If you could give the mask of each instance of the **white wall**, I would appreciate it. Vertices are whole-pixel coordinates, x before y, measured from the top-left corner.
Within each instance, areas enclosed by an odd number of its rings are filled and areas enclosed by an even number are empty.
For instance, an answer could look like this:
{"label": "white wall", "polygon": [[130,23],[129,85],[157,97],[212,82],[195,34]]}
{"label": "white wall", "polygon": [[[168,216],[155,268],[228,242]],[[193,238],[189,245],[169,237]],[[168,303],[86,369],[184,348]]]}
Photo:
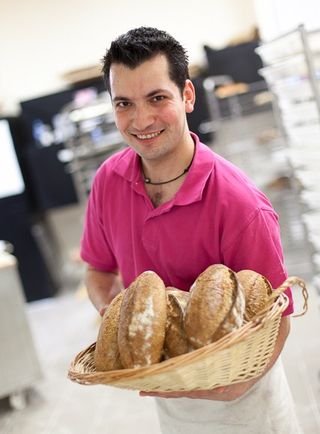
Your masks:
{"label": "white wall", "polygon": [[292,30],[300,24],[304,24],[308,30],[320,29],[320,0],[256,0],[254,2],[257,20],[262,39],[266,41],[270,40],[282,34]]}
{"label": "white wall", "polygon": [[43,95],[63,88],[66,84],[61,78],[62,74],[70,70],[98,63],[112,39],[131,28],[142,25],[150,25],[166,30],[183,43],[189,52],[191,63],[203,63],[204,59],[202,47],[204,43],[217,47],[223,46],[231,39],[249,32],[256,23],[254,11],[254,0],[198,0],[191,5],[187,0],[163,0],[159,1],[145,0],[92,0],[88,1],[70,0],[0,0],[0,111],[10,113],[17,111],[19,101]]}

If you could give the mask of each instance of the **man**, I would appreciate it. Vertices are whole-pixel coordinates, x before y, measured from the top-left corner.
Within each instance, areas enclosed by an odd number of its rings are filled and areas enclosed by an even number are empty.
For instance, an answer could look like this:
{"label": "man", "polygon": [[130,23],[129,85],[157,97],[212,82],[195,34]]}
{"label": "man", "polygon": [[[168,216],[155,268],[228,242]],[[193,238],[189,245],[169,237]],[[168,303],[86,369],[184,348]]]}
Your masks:
{"label": "man", "polygon": [[[185,51],[177,41],[165,32],[144,27],[132,30],[113,41],[104,58],[103,72],[106,85],[112,99],[117,127],[129,147],[108,159],[97,172],[89,199],[81,252],[83,260],[87,262],[86,285],[90,299],[101,315],[114,296],[144,270],[152,270],[159,274],[166,285],[188,290],[198,275],[211,264],[222,263],[234,270],[252,269],[266,276],[275,288],[286,279],[277,217],[267,198],[238,169],[205,146],[188,129],[186,114],[192,112],[195,102],[195,90],[188,76],[188,59]],[[159,393],[140,392],[141,396],[155,396],[163,433],[256,433],[298,433],[290,398],[290,393],[278,359],[289,331],[289,315],[293,310],[290,290],[287,290],[290,304],[282,319],[273,357],[261,379],[206,391]]]}

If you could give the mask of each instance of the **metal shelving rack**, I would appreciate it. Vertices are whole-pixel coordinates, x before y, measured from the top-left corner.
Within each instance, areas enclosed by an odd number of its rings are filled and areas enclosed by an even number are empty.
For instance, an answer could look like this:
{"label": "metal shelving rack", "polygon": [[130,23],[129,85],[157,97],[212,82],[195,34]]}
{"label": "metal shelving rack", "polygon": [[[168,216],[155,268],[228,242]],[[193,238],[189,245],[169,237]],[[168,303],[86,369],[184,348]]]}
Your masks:
{"label": "metal shelving rack", "polygon": [[315,284],[320,292],[320,229],[318,224],[320,217],[320,173],[319,169],[320,155],[320,30],[308,31],[301,25],[294,30],[263,44],[255,50],[263,60],[264,66],[259,72],[265,79],[274,98],[279,125],[286,139],[287,146],[286,153],[296,187],[299,193],[303,220],[310,245],[315,274]]}
{"label": "metal shelving rack", "polygon": [[115,124],[111,100],[108,93],[101,93],[91,102],[78,107],[75,101],[65,106],[61,113],[65,120],[64,125],[66,140],[64,141],[66,150],[60,158],[68,162],[68,169],[73,178],[78,198],[80,202],[86,202],[91,186],[92,180],[97,169],[104,160],[115,152],[125,147],[122,137],[118,131]]}

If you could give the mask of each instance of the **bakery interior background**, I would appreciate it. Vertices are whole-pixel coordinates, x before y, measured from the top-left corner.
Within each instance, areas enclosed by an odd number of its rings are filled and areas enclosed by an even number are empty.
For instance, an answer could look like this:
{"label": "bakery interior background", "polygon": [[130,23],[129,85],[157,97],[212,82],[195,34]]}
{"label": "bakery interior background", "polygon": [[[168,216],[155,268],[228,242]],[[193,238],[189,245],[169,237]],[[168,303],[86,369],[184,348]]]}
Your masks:
{"label": "bakery interior background", "polygon": [[[105,414],[108,415],[109,432],[125,434],[139,429],[140,434],[159,433],[155,411],[150,400],[141,401],[134,393],[108,388],[84,388],[69,381],[66,377],[67,369],[73,356],[96,339],[99,322],[97,314],[86,298],[81,282],[83,270],[77,253],[83,214],[83,204],[70,203],[65,205],[59,201],[62,196],[74,198],[69,179],[65,179],[66,184],[58,184],[63,177],[60,171],[54,172],[53,160],[60,145],[50,146],[45,142],[40,146],[26,146],[25,150],[34,171],[33,186],[43,210],[29,216],[22,201],[15,202],[1,196],[9,181],[4,174],[4,149],[0,148],[0,232],[6,227],[13,237],[20,236],[16,228],[22,229],[25,239],[21,246],[25,274],[30,278],[31,286],[38,282],[40,293],[29,291],[27,304],[23,298],[23,289],[13,264],[9,259],[3,259],[0,278],[0,340],[2,347],[0,370],[8,375],[0,375],[0,431],[9,434],[46,434],[98,433],[105,429]],[[72,86],[70,78],[74,72],[83,69],[97,72],[99,62],[112,38],[142,24],[165,29],[179,40],[188,50],[192,69],[205,68],[206,61],[203,44],[219,49],[227,45],[248,39],[255,28],[259,29],[262,40],[269,40],[295,28],[302,23],[310,30],[320,28],[320,0],[199,0],[192,6],[183,0],[158,2],[147,0],[95,0],[80,3],[73,0],[39,1],[0,0],[0,118],[18,117],[21,110],[20,102],[33,100],[53,94],[65,95]],[[311,301],[308,315],[292,320],[292,337],[287,346],[285,361],[299,416],[307,433],[313,434],[320,431],[319,386],[318,366],[319,342],[314,332],[319,326],[319,295],[310,284]],[[246,152],[241,159],[254,174],[263,175],[265,161],[270,155]],[[282,228],[287,232],[289,219],[299,237],[301,223],[290,207],[295,204],[289,194],[280,198],[281,205],[290,205]],[[300,249],[292,249],[287,257],[294,265],[309,266],[304,260],[309,253],[302,244]],[[29,262],[30,257],[41,262],[41,255],[47,260],[47,271],[37,266],[32,272]],[[0,120],[0,147],[5,141],[6,125]],[[41,247],[32,254],[29,240],[35,238]],[[60,283],[64,283],[52,298],[51,283]],[[50,99],[40,107],[49,110],[55,101]],[[20,177],[13,188],[24,189]],[[61,153],[61,159],[69,156]],[[23,411],[14,412],[11,407]]]}
{"label": "bakery interior background", "polygon": [[221,48],[233,40],[245,37],[257,26],[263,39],[270,39],[291,29],[302,22],[307,23],[310,28],[317,27],[318,15],[313,12],[318,6],[317,0],[226,0],[222,2],[218,0],[199,0],[194,7],[181,0],[177,1],[164,0],[160,3],[143,0],[122,0],[115,2],[108,0],[94,0],[80,4],[75,0],[66,0],[49,1],[31,0],[27,2],[0,0],[1,31],[0,56],[1,60],[0,77],[0,109],[3,114],[15,113],[19,109],[18,102],[61,90],[68,85],[62,77],[71,70],[97,65],[109,42],[117,35],[139,25],[148,25],[162,28],[172,34],[187,47],[190,57],[190,64],[203,65],[205,61],[202,45],[206,44],[215,48]]}

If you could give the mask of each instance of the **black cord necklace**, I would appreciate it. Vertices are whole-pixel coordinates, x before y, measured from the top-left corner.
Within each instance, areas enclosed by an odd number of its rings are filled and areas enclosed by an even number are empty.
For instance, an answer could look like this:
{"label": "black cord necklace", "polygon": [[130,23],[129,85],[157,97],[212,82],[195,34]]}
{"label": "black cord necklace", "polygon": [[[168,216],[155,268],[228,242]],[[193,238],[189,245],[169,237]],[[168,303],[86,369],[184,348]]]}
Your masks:
{"label": "black cord necklace", "polygon": [[188,166],[184,169],[182,173],[176,177],[171,179],[167,181],[156,182],[152,182],[151,179],[145,176],[142,165],[141,166],[143,176],[144,180],[144,183],[152,185],[161,185],[165,184],[170,183],[180,178],[188,172],[192,164],[194,157],[195,153],[195,149],[191,160]]}

